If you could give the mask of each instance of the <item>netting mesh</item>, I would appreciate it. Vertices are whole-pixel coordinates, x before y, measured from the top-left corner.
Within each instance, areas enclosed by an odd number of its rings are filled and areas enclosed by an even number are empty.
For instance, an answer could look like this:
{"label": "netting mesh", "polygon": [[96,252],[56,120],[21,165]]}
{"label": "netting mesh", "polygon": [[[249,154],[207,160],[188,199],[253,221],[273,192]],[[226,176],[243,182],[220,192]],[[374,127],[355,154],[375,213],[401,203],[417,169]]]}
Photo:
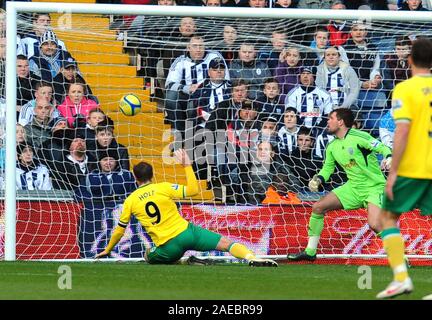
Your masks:
{"label": "netting mesh", "polygon": [[[171,157],[173,149],[185,148],[195,163],[193,167],[200,184],[199,194],[184,201],[180,211],[191,221],[248,244],[260,254],[281,255],[304,248],[307,242],[307,225],[313,201],[348,181],[340,166],[318,192],[310,192],[308,183],[324,164],[326,147],[335,137],[326,130],[328,113],[337,108],[350,108],[356,116],[355,127],[369,133],[391,147],[394,128],[390,112],[392,87],[410,76],[407,58],[412,40],[419,36],[429,37],[432,32],[430,23],[371,21],[325,21],[298,19],[252,19],[139,16],[129,17],[75,14],[27,15],[18,18],[17,99],[17,187],[19,191],[17,223],[17,255],[18,259],[92,257],[104,248],[119,217],[123,201],[136,187],[131,171],[134,165],[143,160],[154,166],[154,182],[170,181],[186,185],[184,169],[173,163]],[[317,251],[326,254],[382,254],[380,241],[367,225],[366,213],[362,210],[350,212],[341,210],[328,220]],[[429,254],[431,221],[413,212],[403,231],[414,241],[410,253]],[[136,220],[131,222],[127,235],[114,254],[125,257],[142,257],[143,249],[151,245],[151,240]],[[119,111],[119,100],[128,93],[136,94],[142,102],[141,113],[127,117]]]}

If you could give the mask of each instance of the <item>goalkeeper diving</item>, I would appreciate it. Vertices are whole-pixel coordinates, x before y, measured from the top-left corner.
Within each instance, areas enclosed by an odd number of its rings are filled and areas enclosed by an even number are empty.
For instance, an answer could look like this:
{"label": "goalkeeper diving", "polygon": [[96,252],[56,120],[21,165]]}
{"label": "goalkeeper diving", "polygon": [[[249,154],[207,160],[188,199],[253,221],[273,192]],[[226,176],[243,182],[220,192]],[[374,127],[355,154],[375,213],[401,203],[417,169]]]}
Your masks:
{"label": "goalkeeper diving", "polygon": [[[313,262],[316,258],[316,252],[322,230],[324,226],[324,216],[327,211],[342,209],[349,210],[363,208],[367,208],[369,226],[378,234],[382,229],[380,217],[380,212],[386,181],[381,169],[390,169],[392,151],[381,142],[365,132],[352,128],[355,119],[351,110],[344,108],[340,108],[330,112],[327,126],[329,133],[334,135],[335,139],[329,143],[326,149],[325,161],[321,170],[312,179],[309,183],[309,189],[313,192],[317,192],[320,185],[326,182],[334,171],[337,162],[347,174],[348,180],[345,184],[331,191],[313,205],[308,227],[308,243],[306,249],[299,253],[287,255],[288,260],[295,261],[305,260]],[[380,166],[376,155],[381,154],[384,158]]]}
{"label": "goalkeeper diving", "polygon": [[[146,250],[144,258],[149,264],[168,264],[177,263],[187,250],[205,251],[216,250],[227,252],[239,259],[246,259],[251,267],[278,267],[277,263],[269,259],[260,259],[244,245],[230,240],[216,233],[193,224],[184,219],[178,211],[174,198],[185,198],[198,194],[199,186],[192,167],[192,163],[185,150],[179,149],[173,153],[176,161],[184,166],[187,182],[187,186],[169,183],[152,183],[153,169],[151,165],[145,162],[141,162],[134,166],[133,172],[139,186],[125,201],[118,225],[115,229],[107,246],[96,258],[101,258],[109,255],[112,250],[121,239],[133,214],[151,238],[154,246]],[[193,263],[203,260],[194,257]]]}

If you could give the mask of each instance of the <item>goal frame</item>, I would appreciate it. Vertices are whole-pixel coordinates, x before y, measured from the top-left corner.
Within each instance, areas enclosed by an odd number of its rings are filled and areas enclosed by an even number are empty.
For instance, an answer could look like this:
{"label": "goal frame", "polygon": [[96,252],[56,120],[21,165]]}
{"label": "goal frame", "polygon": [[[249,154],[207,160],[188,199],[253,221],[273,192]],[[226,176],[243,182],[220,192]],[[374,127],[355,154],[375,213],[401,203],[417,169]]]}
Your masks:
{"label": "goal frame", "polygon": [[[16,123],[16,54],[17,14],[27,12],[38,13],[42,12],[72,14],[76,13],[89,14],[100,14],[172,16],[252,18],[274,18],[332,20],[337,19],[342,19],[372,21],[380,20],[391,21],[432,22],[432,16],[430,12],[410,12],[408,17],[407,12],[390,11],[354,10],[336,10],[324,9],[320,10],[308,9],[245,8],[234,8],[216,7],[206,10],[202,7],[175,6],[134,5],[90,4],[86,3],[20,2],[6,2],[6,9],[6,35],[7,39],[6,56],[6,135],[5,142],[6,148],[5,181],[5,261],[16,261],[16,187],[15,183],[16,175],[15,165],[16,153],[16,137],[15,133]],[[353,255],[318,255],[324,258],[349,258]],[[432,255],[414,257],[431,259]],[[356,254],[355,258],[362,258]]]}

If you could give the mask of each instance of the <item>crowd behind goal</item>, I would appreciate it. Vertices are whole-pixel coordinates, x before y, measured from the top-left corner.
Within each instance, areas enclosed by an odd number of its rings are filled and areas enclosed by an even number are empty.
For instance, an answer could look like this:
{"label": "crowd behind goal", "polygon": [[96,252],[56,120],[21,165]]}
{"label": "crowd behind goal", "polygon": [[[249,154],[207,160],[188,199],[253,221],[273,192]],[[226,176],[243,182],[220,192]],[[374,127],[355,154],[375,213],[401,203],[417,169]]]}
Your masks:
{"label": "crowd behind goal", "polygon": [[[391,148],[394,128],[391,109],[391,92],[396,84],[411,77],[408,59],[412,42],[419,37],[430,37],[431,27],[428,23],[349,21],[304,21],[284,19],[246,19],[174,17],[129,16],[116,18],[110,27],[118,31],[118,39],[125,39],[125,50],[138,59],[141,67],[138,72],[153,88],[153,97],[165,115],[165,123],[172,127],[181,146],[185,145],[189,130],[195,132],[225,132],[221,147],[216,140],[193,141],[193,149],[206,148],[207,154],[195,156],[194,170],[199,179],[207,179],[212,189],[224,188],[226,203],[245,204],[272,203],[269,190],[273,190],[277,201],[298,201],[286,196],[308,193],[308,181],[320,170],[324,159],[326,145],[335,138],[326,132],[327,115],[336,108],[350,108],[356,115],[355,127],[370,133]],[[79,70],[79,65],[50,25],[50,14],[38,13],[22,17],[30,27],[19,29],[17,40],[17,190],[69,190],[81,197],[91,197],[96,194],[124,199],[134,187],[127,147],[116,142],[114,121],[105,115],[97,97]],[[271,6],[343,10],[352,8],[353,1],[277,1]],[[368,1],[369,9],[428,10],[431,1]],[[265,1],[208,1],[204,3],[183,1],[180,5],[264,7],[270,5]],[[1,95],[4,99],[5,25],[2,11],[0,47]],[[329,191],[347,181],[343,171],[338,169],[328,184],[322,186],[321,192]],[[102,191],[99,186],[108,173],[112,187]],[[5,149],[0,148],[0,167],[4,169]],[[159,0],[156,5],[175,5],[175,1]],[[4,124],[4,107],[0,119]]]}

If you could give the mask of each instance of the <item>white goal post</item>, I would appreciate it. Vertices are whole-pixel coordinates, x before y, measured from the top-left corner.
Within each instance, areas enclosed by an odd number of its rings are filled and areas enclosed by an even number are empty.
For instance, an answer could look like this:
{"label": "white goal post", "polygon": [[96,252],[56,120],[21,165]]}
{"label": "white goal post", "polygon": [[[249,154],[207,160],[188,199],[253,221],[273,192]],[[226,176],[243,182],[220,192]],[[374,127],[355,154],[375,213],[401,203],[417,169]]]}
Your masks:
{"label": "white goal post", "polygon": [[[15,182],[16,178],[16,137],[15,133],[16,127],[16,101],[17,95],[16,76],[16,65],[17,45],[16,41],[17,29],[17,14],[22,13],[53,13],[74,14],[133,15],[171,16],[250,18],[275,18],[331,20],[340,19],[344,20],[383,21],[432,22],[432,12],[411,12],[401,11],[397,12],[379,11],[329,10],[285,9],[228,8],[220,7],[212,7],[210,11],[202,7],[171,6],[167,7],[154,6],[90,4],[62,3],[7,2],[6,13],[7,20],[6,79],[6,144],[5,189],[5,261],[16,261],[16,203],[17,195]],[[432,255],[422,255],[417,258],[431,259]],[[340,255],[327,255],[326,258],[340,257]],[[347,258],[352,256],[348,253]]]}

